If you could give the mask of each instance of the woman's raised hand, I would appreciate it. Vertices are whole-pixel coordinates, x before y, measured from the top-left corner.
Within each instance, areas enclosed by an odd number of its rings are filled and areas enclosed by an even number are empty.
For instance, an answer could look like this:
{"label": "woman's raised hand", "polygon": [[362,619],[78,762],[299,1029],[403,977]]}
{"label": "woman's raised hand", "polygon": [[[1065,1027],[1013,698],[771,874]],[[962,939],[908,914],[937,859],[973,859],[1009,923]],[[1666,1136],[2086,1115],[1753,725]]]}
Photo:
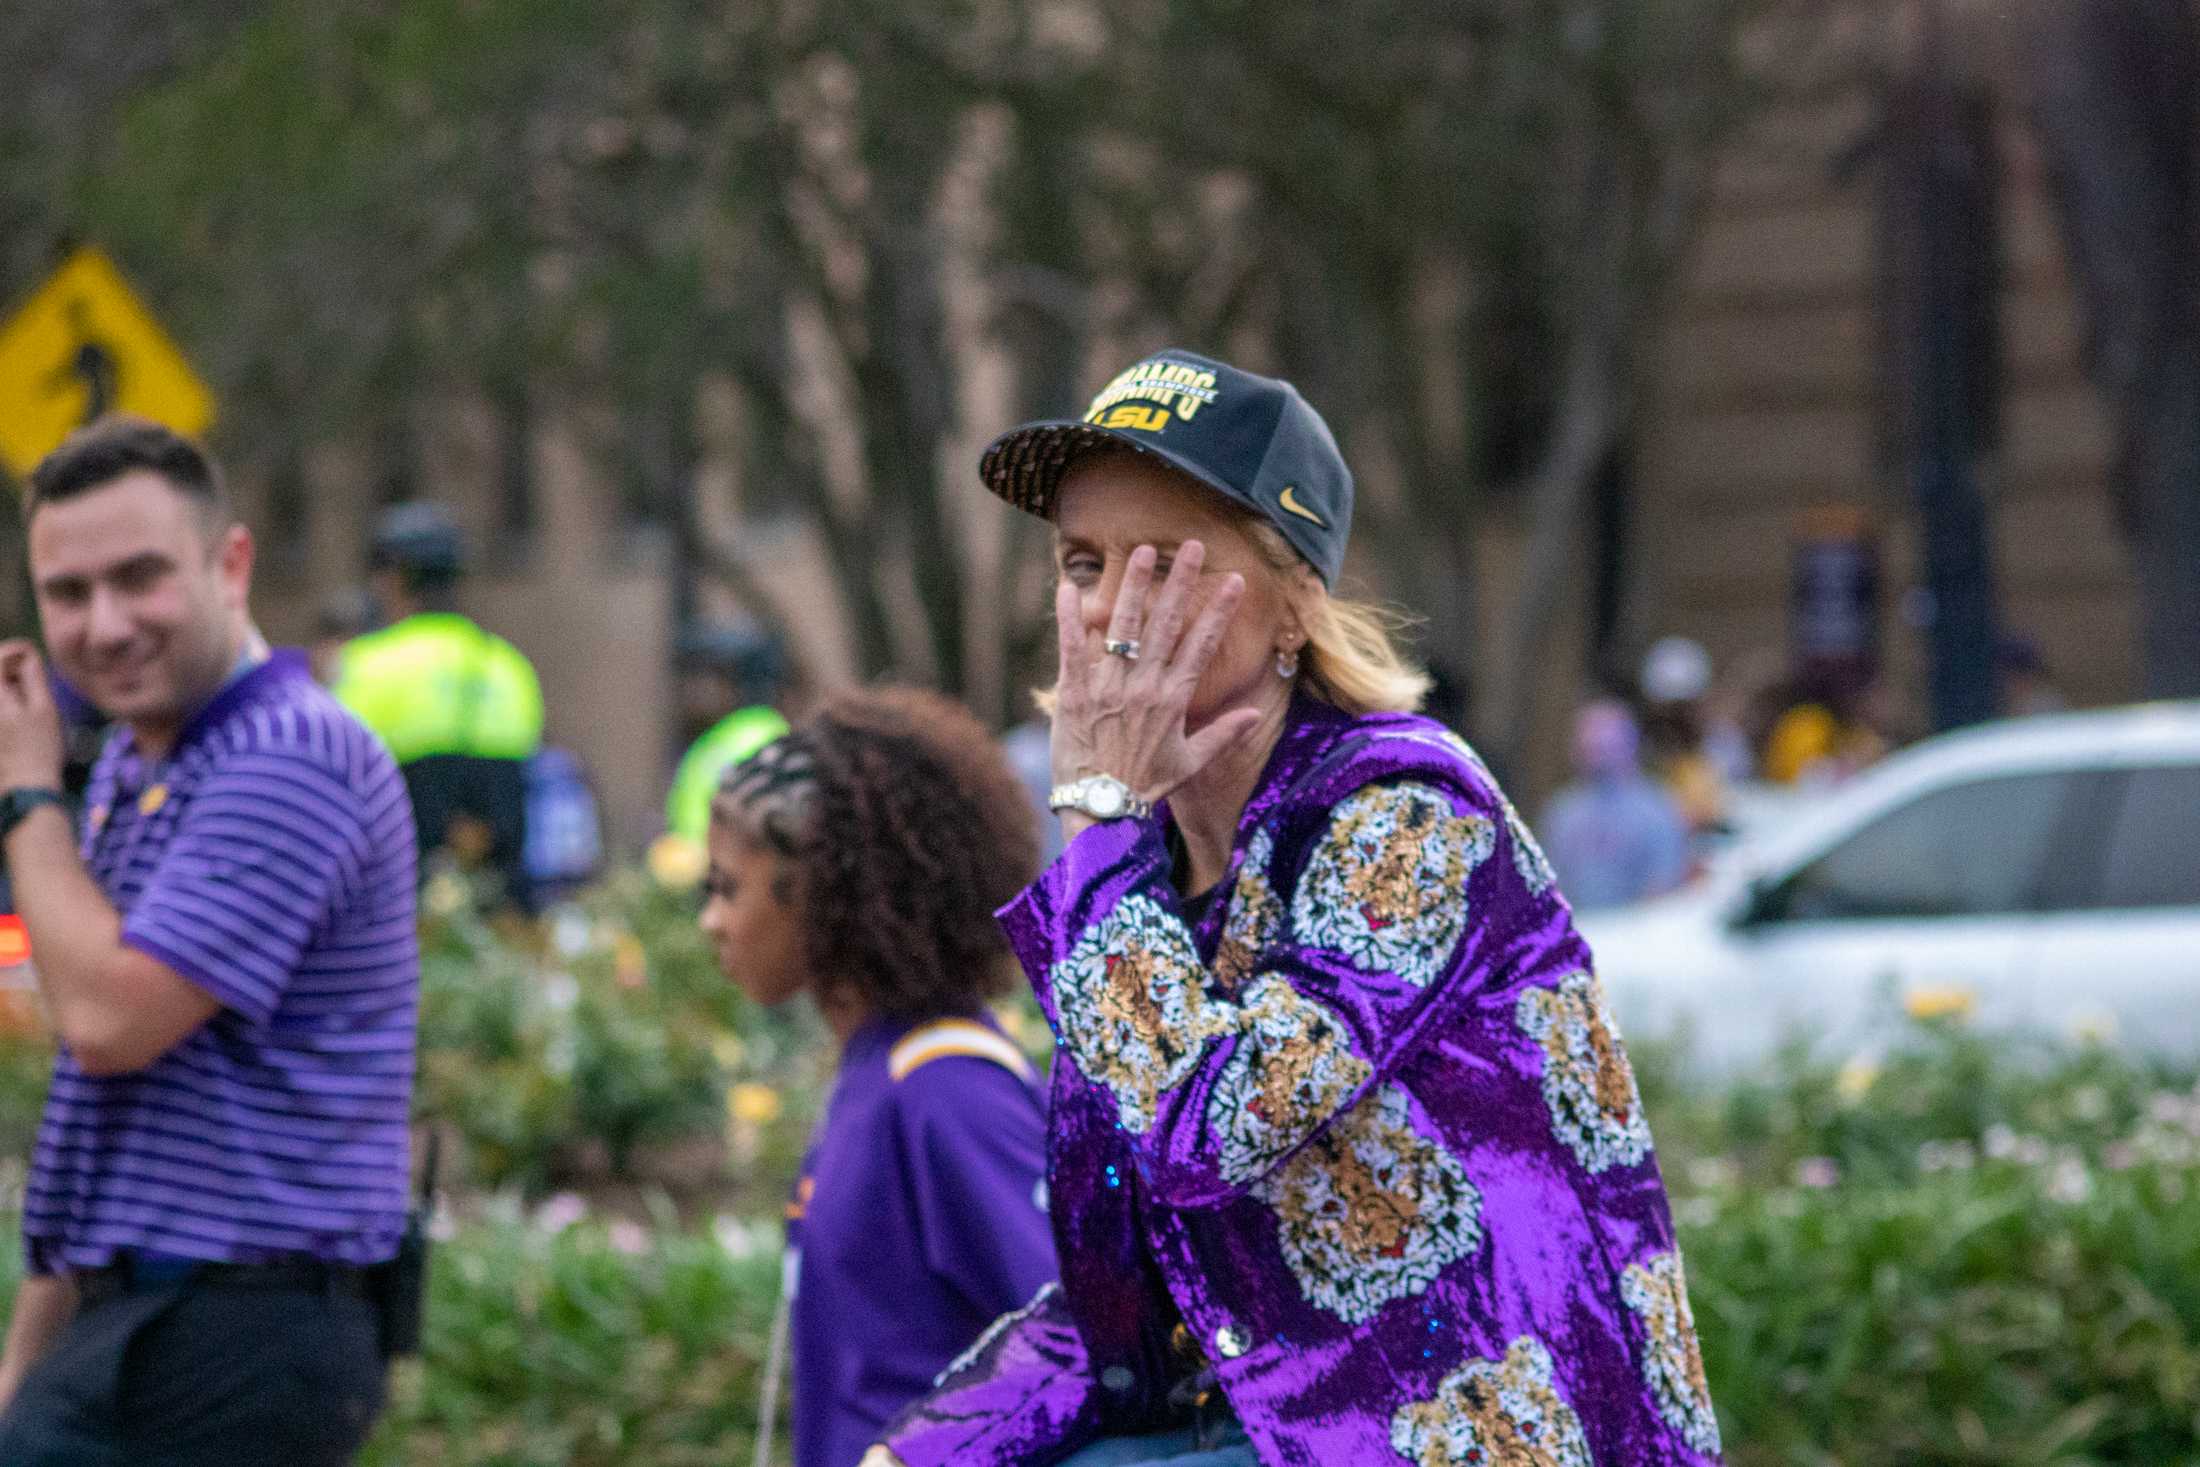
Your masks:
{"label": "woman's raised hand", "polygon": [[1161,801],[1255,727],[1262,714],[1255,708],[1231,709],[1196,730],[1187,729],[1187,710],[1246,588],[1242,575],[1226,575],[1194,619],[1185,624],[1205,555],[1202,543],[1188,539],[1178,549],[1166,580],[1154,588],[1155,547],[1138,546],[1128,559],[1104,638],[1093,638],[1083,619],[1081,588],[1066,578],[1056,592],[1060,656],[1052,746],[1055,779],[1064,783],[1090,775],[1108,775],[1122,781],[1143,801]]}

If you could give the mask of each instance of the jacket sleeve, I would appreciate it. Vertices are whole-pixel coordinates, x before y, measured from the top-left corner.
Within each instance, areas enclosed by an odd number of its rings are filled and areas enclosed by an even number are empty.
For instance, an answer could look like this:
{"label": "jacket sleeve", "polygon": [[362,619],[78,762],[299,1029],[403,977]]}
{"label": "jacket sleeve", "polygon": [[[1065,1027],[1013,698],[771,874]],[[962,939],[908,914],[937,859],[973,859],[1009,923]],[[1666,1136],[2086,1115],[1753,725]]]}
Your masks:
{"label": "jacket sleeve", "polygon": [[1068,1060],[1110,1095],[1144,1181],[1156,1200],[1182,1209],[1221,1206],[1243,1195],[1474,1005],[1506,1002],[1514,974],[1533,970],[1550,944],[1575,941],[1539,851],[1477,760],[1436,748],[1416,749],[1402,768],[1395,749],[1349,762],[1338,776],[1306,797],[1329,803],[1267,826],[1302,832],[1291,849],[1264,831],[1247,847],[1213,966],[1202,963],[1175,896],[1159,822],[1122,820],[1089,828],[1001,917]]}
{"label": "jacket sleeve", "polygon": [[1096,1432],[1100,1416],[1085,1349],[1058,1285],[1049,1282],[1023,1308],[999,1318],[964,1355],[944,1369],[931,1392],[890,1423],[864,1459],[864,1467],[1004,1467],[1055,1460]]}

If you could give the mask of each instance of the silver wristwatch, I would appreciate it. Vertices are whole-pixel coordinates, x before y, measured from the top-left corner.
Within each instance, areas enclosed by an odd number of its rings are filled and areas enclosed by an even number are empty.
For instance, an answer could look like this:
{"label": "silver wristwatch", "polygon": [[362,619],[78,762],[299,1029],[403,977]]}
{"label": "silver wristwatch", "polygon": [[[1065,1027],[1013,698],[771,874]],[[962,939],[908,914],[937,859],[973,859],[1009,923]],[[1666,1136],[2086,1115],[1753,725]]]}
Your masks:
{"label": "silver wristwatch", "polygon": [[1153,814],[1154,804],[1138,799],[1127,785],[1112,776],[1094,775],[1051,789],[1048,807],[1057,812],[1074,809],[1103,822],[1123,818],[1145,818]]}

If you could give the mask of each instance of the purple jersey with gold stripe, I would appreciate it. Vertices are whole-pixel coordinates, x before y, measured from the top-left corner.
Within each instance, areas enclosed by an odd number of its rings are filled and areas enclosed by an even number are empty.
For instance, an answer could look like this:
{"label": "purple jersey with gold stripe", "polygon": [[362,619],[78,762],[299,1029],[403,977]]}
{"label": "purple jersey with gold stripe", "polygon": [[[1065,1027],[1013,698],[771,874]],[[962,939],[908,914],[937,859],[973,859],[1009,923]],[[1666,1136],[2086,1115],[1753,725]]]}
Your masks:
{"label": "purple jersey with gold stripe", "polygon": [[793,1424],[796,1467],[850,1467],[893,1415],[931,1388],[933,1380],[993,1322],[1057,1275],[1043,1183],[1045,1143],[1041,1096],[1031,1064],[999,1030],[980,1018],[950,1018],[917,1025],[874,1020],[849,1038],[840,1072],[790,1207],[789,1244],[799,1255],[792,1317],[794,1360]]}

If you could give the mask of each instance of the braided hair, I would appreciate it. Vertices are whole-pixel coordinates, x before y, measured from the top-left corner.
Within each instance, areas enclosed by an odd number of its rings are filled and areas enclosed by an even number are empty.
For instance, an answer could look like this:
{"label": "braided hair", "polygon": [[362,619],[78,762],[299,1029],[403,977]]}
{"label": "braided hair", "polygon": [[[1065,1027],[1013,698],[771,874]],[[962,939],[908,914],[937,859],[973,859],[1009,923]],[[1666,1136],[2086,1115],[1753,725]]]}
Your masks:
{"label": "braided hair", "polygon": [[963,706],[937,694],[901,687],[848,692],[826,701],[802,727],[727,770],[713,802],[713,819],[780,858],[775,898],[802,904],[808,964],[826,998],[846,996],[873,1013],[913,1021],[966,1011],[1006,991],[1016,980],[993,912],[1028,882],[1038,864],[1036,834],[1029,800],[985,728]]}

